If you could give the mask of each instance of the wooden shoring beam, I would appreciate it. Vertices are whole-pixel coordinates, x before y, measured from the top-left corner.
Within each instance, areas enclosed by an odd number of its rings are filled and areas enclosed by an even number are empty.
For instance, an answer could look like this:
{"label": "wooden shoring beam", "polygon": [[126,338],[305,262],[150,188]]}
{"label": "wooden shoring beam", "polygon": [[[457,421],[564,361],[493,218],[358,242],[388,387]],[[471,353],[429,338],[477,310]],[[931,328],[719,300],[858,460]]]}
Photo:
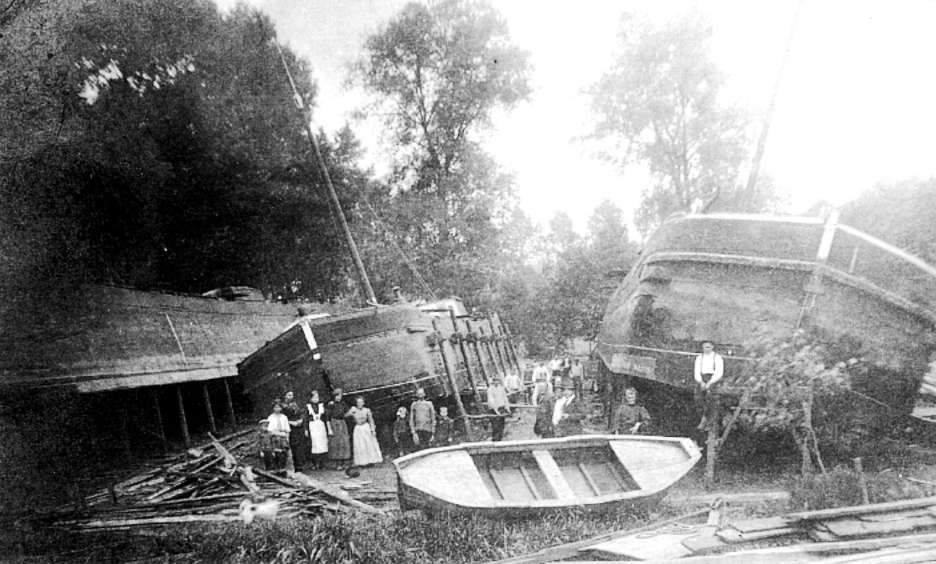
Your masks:
{"label": "wooden shoring beam", "polygon": [[[490,386],[490,379],[486,369],[477,339],[473,339],[473,347],[479,364],[479,368],[481,372],[481,375],[487,386]],[[467,333],[471,336],[471,328],[470,321],[466,320],[465,324]]]}
{"label": "wooden shoring beam", "polygon": [[436,334],[439,351],[445,373],[455,399],[461,425],[466,437],[468,433],[468,423],[467,412],[463,403],[461,396],[460,388],[454,375],[450,369],[447,357],[445,351],[445,341],[438,329],[437,322],[434,318],[431,323]]}
{"label": "wooden shoring beam", "polygon": [[207,382],[201,382],[200,386],[208,420],[210,429],[212,433],[217,434],[217,428],[213,411],[210,398],[210,394],[208,389]]}
{"label": "wooden shoring beam", "polygon": [[232,396],[230,390],[229,383],[226,377],[223,381],[224,386],[225,396],[227,407],[227,416],[230,424],[232,428],[236,428],[236,418],[232,400]]}
{"label": "wooden shoring beam", "polygon": [[158,435],[160,439],[164,454],[168,454],[169,450],[169,446],[166,434],[162,412],[159,399],[159,387],[152,387],[152,394],[156,417],[158,428]]}
{"label": "wooden shoring beam", "polygon": [[461,333],[460,333],[456,315],[453,310],[449,309],[450,317],[453,327],[453,335],[458,335],[458,350],[455,352],[461,352],[461,357],[465,367],[467,376],[472,389],[472,393],[475,403],[481,402],[473,372]]}
{"label": "wooden shoring beam", "polygon": [[181,391],[181,384],[175,385],[175,392],[177,403],[180,428],[185,446],[188,448],[191,446],[191,438],[186,416],[185,411],[183,397]]}

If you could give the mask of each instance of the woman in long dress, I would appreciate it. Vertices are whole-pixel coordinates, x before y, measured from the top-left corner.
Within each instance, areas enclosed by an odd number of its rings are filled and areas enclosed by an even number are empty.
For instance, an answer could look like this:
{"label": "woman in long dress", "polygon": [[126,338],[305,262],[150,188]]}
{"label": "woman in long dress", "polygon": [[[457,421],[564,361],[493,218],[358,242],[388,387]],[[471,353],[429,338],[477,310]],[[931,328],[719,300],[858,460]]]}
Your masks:
{"label": "woman in long dress", "polygon": [[343,399],[343,394],[341,388],[335,388],[334,393],[334,398],[327,406],[327,418],[326,422],[328,433],[328,457],[337,470],[343,470],[349,465],[351,454],[350,436],[345,418],[350,410]]}
{"label": "woman in long dress", "polygon": [[313,469],[318,470],[322,469],[324,455],[328,452],[328,441],[326,421],[326,409],[324,403],[320,402],[318,391],[313,389],[310,400],[306,407],[309,435],[311,444],[312,464]]}
{"label": "woman in long dress", "polygon": [[364,399],[361,395],[356,397],[356,406],[351,408],[348,414],[354,419],[355,425],[353,433],[353,461],[356,466],[363,466],[380,463],[384,460],[376,438],[376,426],[370,409],[364,406]]}

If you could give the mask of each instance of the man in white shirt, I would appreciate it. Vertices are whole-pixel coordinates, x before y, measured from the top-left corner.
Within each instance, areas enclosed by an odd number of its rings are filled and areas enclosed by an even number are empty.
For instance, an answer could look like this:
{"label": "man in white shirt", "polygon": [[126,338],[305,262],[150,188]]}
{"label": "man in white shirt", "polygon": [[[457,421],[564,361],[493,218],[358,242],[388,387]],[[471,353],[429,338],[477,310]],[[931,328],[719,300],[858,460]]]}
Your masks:
{"label": "man in white shirt", "polygon": [[702,353],[696,357],[694,367],[694,379],[697,385],[695,391],[695,399],[701,413],[701,420],[698,427],[700,430],[705,428],[710,416],[714,418],[714,411],[718,403],[717,384],[722,379],[724,372],[724,361],[720,354],[715,352],[713,342],[705,339],[702,343]]}

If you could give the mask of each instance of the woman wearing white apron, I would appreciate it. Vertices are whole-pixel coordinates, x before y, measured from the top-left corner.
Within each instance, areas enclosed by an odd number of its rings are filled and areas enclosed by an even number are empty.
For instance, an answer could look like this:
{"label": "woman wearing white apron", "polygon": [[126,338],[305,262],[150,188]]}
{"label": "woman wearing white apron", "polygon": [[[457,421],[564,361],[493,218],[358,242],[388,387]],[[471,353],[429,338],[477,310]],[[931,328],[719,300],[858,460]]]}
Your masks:
{"label": "woman wearing white apron", "polygon": [[311,446],[312,469],[316,470],[320,470],[323,466],[324,455],[328,452],[328,442],[327,429],[325,421],[325,404],[320,401],[318,392],[313,390],[307,407],[307,422]]}

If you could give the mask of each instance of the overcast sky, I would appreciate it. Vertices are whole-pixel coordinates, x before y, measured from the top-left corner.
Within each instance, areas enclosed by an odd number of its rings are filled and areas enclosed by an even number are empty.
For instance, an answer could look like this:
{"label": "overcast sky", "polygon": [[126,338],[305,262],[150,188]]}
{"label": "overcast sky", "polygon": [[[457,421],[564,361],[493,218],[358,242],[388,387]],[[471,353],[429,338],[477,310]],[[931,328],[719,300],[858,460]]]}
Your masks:
{"label": "overcast sky", "polygon": [[[801,212],[819,198],[842,204],[879,181],[935,175],[936,163],[933,153],[936,124],[936,77],[934,73],[936,1],[804,0],[761,169],[791,195],[791,213]],[[597,203],[608,197],[632,214],[647,179],[638,169],[623,172],[593,157],[591,147],[575,139],[589,132],[592,118],[585,90],[608,68],[614,52],[619,19],[623,11],[640,12],[660,21],[697,4],[681,1],[570,1],[493,0],[493,4],[506,17],[514,42],[531,53],[533,94],[530,101],[510,112],[496,115],[494,129],[485,136],[485,146],[504,167],[514,173],[523,208],[535,219],[544,223],[557,211],[567,211],[581,229]],[[274,19],[280,39],[311,62],[321,92],[313,119],[328,130],[339,128],[361,102],[360,95],[343,89],[347,63],[359,55],[364,41],[406,3],[400,0],[250,0]],[[728,76],[725,97],[757,114],[766,108],[797,2],[793,0],[764,2],[707,0],[696,5],[713,22],[713,58]],[[368,159],[379,167],[385,161],[377,143],[377,130],[367,124],[352,124],[371,149]],[[222,10],[235,2],[220,0]]]}

